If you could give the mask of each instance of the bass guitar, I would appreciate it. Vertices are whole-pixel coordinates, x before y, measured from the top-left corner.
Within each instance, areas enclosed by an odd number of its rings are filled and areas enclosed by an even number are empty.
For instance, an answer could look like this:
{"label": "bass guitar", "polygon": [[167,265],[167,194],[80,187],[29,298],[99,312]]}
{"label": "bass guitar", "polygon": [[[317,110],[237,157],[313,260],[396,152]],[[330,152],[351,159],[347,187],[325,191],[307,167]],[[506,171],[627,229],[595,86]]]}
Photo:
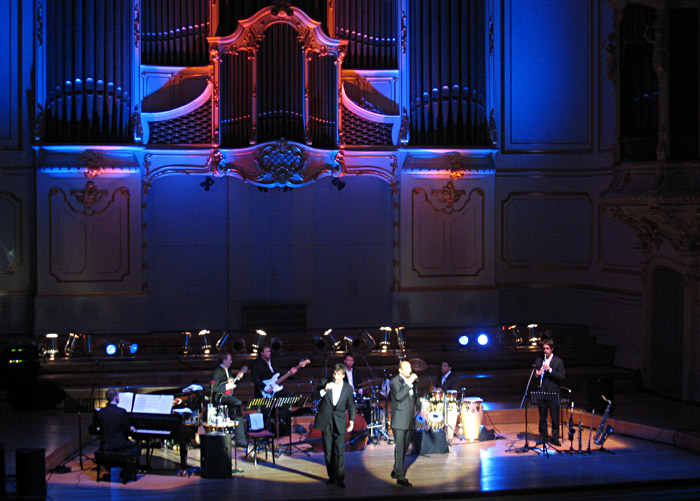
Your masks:
{"label": "bass guitar", "polygon": [[224,392],[225,396],[230,396],[233,392],[236,387],[236,383],[241,379],[248,370],[248,366],[242,366],[237,375],[233,378],[229,378],[226,383],[226,388],[227,388]]}
{"label": "bass guitar", "polygon": [[[263,397],[267,398],[271,398],[284,387],[280,384],[293,374],[292,369],[291,369],[281,377],[279,373],[275,373],[270,379],[263,380],[264,388],[262,392]],[[303,358],[295,368],[297,370],[304,367],[310,363],[310,358]]]}

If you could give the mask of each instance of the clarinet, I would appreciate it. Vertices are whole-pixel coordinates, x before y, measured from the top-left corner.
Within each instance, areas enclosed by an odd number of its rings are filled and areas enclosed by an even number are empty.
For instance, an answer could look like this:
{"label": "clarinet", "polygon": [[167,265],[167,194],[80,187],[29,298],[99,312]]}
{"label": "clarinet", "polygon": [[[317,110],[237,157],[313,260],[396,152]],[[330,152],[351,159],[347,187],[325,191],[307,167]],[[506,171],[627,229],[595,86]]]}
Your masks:
{"label": "clarinet", "polygon": [[578,435],[578,445],[579,443],[578,453],[581,454],[582,452],[582,432],[583,428],[582,421],[582,413],[580,409],[579,414]]}
{"label": "clarinet", "polygon": [[588,454],[591,454],[591,439],[593,431],[593,420],[595,413],[595,409],[593,409],[591,417],[589,432],[588,446],[587,451]]}

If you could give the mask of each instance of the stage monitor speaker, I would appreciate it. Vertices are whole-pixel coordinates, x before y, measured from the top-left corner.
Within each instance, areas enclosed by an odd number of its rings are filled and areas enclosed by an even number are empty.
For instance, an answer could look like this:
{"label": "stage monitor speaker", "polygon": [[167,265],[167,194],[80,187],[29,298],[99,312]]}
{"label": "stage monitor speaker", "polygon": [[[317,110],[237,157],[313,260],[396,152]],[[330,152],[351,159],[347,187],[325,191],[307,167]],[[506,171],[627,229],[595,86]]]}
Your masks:
{"label": "stage monitor speaker", "polygon": [[587,403],[587,410],[591,411],[595,410],[597,416],[603,414],[607,407],[607,401],[603,400],[602,396],[609,400],[614,400],[613,395],[613,378],[609,377],[605,378],[592,378],[588,380]]}
{"label": "stage monitor speaker", "polygon": [[211,432],[201,436],[201,459],[202,477],[209,479],[223,479],[232,477],[232,472],[231,435],[218,432]]}
{"label": "stage monitor speaker", "polygon": [[41,448],[18,448],[16,451],[16,477],[17,493],[19,497],[34,498],[45,498],[47,490],[45,476],[45,449]]}

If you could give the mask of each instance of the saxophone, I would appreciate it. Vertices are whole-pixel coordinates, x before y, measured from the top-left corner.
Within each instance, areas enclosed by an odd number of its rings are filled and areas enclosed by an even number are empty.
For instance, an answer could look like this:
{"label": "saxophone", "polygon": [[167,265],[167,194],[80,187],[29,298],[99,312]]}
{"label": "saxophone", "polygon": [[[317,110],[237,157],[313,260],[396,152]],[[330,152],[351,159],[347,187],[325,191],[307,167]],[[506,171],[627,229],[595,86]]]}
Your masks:
{"label": "saxophone", "polygon": [[612,402],[611,400],[606,399],[604,395],[601,395],[603,399],[608,403],[604,414],[600,424],[597,429],[594,441],[598,445],[602,447],[605,441],[608,437],[614,431],[613,426],[607,425],[607,421],[611,406]]}

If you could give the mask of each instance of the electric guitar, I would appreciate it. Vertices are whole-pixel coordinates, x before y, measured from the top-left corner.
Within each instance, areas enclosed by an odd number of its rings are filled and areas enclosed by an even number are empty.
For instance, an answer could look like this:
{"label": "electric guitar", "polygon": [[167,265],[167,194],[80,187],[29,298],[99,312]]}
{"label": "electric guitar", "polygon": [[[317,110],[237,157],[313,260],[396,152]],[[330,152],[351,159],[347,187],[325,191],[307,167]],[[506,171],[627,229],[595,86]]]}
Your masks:
{"label": "electric guitar", "polygon": [[230,378],[226,381],[226,385],[232,384],[231,388],[224,391],[225,396],[230,396],[236,387],[236,383],[241,379],[248,370],[248,366],[242,366],[238,373],[234,378]]}
{"label": "electric guitar", "polygon": [[[266,398],[271,398],[278,392],[284,388],[280,384],[293,374],[291,369],[286,373],[280,377],[280,373],[275,373],[271,378],[267,380],[263,380],[264,390],[263,388],[262,395]],[[296,369],[304,367],[310,363],[310,358],[303,358],[296,367]],[[266,390],[270,390],[269,392]]]}

